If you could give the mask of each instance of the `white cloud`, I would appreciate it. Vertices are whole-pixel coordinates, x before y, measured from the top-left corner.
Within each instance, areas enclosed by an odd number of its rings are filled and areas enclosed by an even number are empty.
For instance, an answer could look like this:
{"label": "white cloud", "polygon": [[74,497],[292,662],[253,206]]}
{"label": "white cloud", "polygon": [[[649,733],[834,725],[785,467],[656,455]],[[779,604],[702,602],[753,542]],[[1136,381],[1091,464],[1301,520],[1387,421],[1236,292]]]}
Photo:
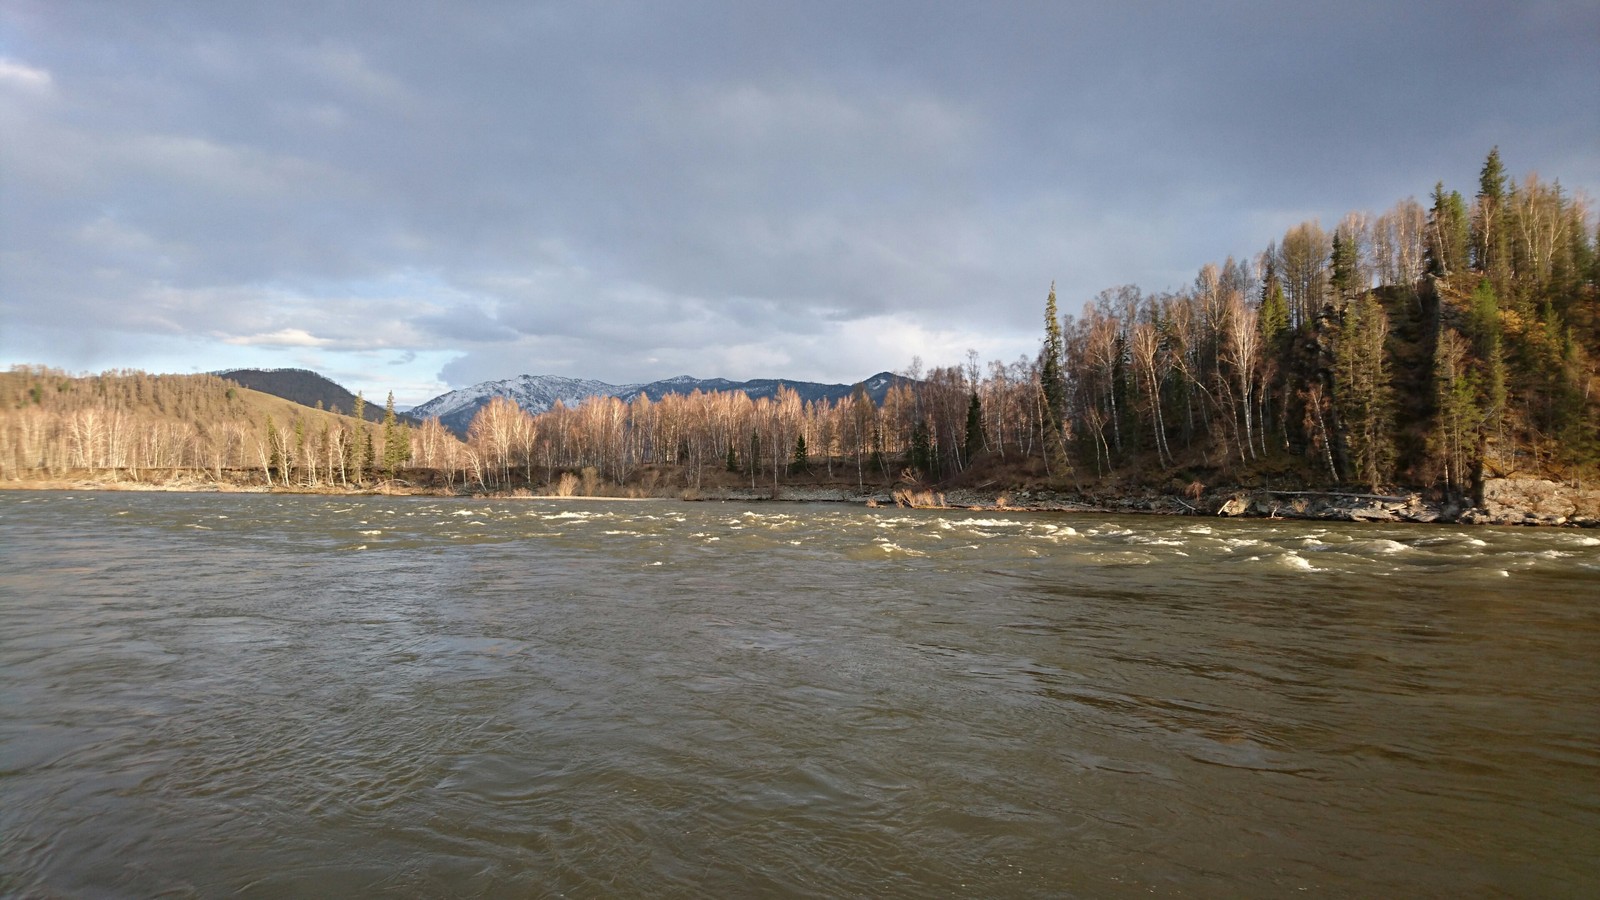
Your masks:
{"label": "white cloud", "polygon": [[0,57],[0,86],[7,86],[30,91],[40,92],[49,90],[53,84],[53,79],[49,71],[12,59]]}
{"label": "white cloud", "polygon": [[333,344],[332,340],[314,337],[303,329],[285,328],[274,332],[263,334],[227,336],[221,339],[227,344],[241,346],[308,347],[327,347]]}

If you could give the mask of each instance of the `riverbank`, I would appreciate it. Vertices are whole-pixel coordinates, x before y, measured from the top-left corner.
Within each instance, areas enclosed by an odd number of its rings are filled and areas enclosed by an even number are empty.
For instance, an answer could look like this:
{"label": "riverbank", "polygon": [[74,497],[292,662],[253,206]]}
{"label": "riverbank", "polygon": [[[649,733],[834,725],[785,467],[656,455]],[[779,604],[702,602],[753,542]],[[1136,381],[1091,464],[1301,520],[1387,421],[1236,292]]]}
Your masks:
{"label": "riverbank", "polygon": [[1539,478],[1509,477],[1485,480],[1481,505],[1463,498],[1428,499],[1419,493],[1388,495],[1325,491],[1283,491],[1223,487],[1181,496],[1153,491],[1067,491],[1021,488],[1010,490],[960,488],[946,491],[907,485],[863,489],[837,485],[683,488],[623,486],[610,492],[581,496],[546,493],[524,488],[501,491],[476,490],[464,485],[427,485],[401,479],[379,481],[364,486],[285,486],[202,479],[186,475],[155,481],[88,477],[0,482],[0,490],[191,492],[476,497],[503,499],[673,499],[692,502],[820,502],[885,507],[1135,514],[1388,523],[1600,527],[1600,488],[1569,485]]}

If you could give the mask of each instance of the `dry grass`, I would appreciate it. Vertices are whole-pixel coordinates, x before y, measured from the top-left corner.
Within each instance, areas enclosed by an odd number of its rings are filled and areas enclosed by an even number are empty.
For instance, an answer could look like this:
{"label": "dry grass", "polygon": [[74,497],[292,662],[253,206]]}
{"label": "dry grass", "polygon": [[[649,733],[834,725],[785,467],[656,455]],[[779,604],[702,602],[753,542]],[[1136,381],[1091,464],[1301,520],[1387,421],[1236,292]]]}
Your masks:
{"label": "dry grass", "polygon": [[940,509],[948,508],[945,494],[926,489],[906,488],[894,489],[891,495],[897,506],[923,509],[936,508]]}

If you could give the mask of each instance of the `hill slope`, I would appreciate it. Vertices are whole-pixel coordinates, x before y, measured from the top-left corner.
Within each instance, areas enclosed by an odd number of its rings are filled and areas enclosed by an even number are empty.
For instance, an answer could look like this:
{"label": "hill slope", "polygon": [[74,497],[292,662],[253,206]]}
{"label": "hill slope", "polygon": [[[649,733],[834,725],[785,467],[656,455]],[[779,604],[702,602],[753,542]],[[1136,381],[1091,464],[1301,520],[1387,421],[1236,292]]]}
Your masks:
{"label": "hill slope", "polygon": [[341,483],[354,479],[355,446],[381,441],[380,430],[329,411],[315,409],[211,375],[151,375],[135,371],[78,377],[45,368],[18,367],[0,374],[0,480],[35,480],[74,470],[105,470],[136,479],[141,470],[196,470],[220,479],[224,470],[271,469],[274,482],[289,476],[305,487],[329,483],[337,472]]}
{"label": "hill slope", "polygon": [[[316,372],[304,369],[284,368],[280,369],[236,369],[214,373],[219,377],[232,381],[246,388],[285,399],[306,407],[315,407],[321,402],[323,409],[349,415],[355,407],[356,396],[339,384]],[[373,422],[381,422],[384,414],[384,399],[368,397],[363,418]],[[397,416],[413,424],[419,424],[421,419],[402,413]]]}

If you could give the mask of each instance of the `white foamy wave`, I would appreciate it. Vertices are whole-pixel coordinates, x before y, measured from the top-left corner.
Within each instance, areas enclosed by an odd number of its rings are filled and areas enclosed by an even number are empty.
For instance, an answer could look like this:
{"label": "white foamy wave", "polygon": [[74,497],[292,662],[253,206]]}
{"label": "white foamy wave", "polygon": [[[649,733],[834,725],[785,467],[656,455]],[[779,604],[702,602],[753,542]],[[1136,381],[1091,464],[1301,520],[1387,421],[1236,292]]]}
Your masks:
{"label": "white foamy wave", "polygon": [[1360,549],[1368,550],[1379,553],[1386,554],[1398,553],[1410,549],[1405,545],[1391,539],[1378,539],[1360,544]]}
{"label": "white foamy wave", "polygon": [[1316,567],[1308,560],[1293,553],[1286,553],[1279,557],[1278,562],[1288,568],[1300,571],[1310,571],[1315,572],[1324,570]]}
{"label": "white foamy wave", "polygon": [[1133,535],[1129,537],[1129,542],[1139,544],[1156,546],[1177,547],[1184,546],[1184,541],[1156,536]]}
{"label": "white foamy wave", "polygon": [[896,554],[901,555],[915,557],[924,557],[928,554],[922,551],[903,547],[892,542],[884,541],[878,545],[883,551],[892,555]]}
{"label": "white foamy wave", "polygon": [[977,527],[1006,527],[1019,525],[1020,523],[1014,520],[986,519],[971,518],[956,521],[954,524],[958,526]]}

